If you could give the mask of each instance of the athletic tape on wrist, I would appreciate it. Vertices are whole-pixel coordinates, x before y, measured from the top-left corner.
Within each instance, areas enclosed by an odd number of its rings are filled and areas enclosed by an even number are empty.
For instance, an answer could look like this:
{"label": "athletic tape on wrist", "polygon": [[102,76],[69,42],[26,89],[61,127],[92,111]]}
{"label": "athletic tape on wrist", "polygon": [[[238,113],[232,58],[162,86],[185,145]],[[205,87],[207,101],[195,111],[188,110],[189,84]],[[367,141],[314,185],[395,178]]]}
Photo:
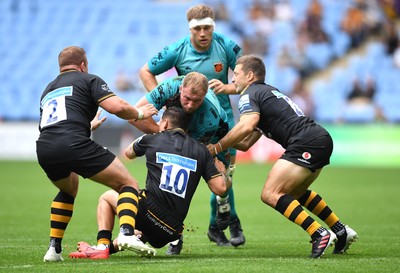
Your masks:
{"label": "athletic tape on wrist", "polygon": [[138,109],[137,110],[138,114],[138,118],[136,119],[140,120],[143,119],[144,114],[142,110]]}

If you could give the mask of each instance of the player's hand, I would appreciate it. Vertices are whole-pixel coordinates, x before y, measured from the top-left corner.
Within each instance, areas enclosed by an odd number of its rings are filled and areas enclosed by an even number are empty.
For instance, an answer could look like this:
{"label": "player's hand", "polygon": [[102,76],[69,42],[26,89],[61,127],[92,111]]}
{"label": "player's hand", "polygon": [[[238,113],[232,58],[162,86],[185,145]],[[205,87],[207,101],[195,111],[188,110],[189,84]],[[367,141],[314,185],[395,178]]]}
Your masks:
{"label": "player's hand", "polygon": [[93,120],[90,122],[91,126],[91,131],[93,131],[100,127],[102,124],[103,123],[106,121],[107,117],[105,116],[100,119],[99,120],[100,113],[101,115],[102,110],[98,110]]}
{"label": "player's hand", "polygon": [[213,79],[209,81],[209,88],[214,91],[215,94],[217,95],[223,93],[225,93],[225,84],[221,82],[222,81],[215,79]]}
{"label": "player's hand", "polygon": [[147,104],[137,108],[143,112],[143,119],[150,117],[156,114],[158,114],[158,110],[155,108],[153,104]]}
{"label": "player's hand", "polygon": [[216,146],[213,144],[208,144],[207,147],[209,151],[213,157],[217,154]]}

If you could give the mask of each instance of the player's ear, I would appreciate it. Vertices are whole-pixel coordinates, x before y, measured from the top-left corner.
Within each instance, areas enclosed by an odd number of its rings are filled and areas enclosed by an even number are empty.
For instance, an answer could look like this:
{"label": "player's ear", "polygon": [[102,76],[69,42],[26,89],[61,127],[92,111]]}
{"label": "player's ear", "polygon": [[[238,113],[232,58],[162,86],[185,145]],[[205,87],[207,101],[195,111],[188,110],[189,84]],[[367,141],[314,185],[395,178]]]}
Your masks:
{"label": "player's ear", "polygon": [[168,129],[168,119],[161,119],[159,125],[159,130],[160,132],[165,130]]}
{"label": "player's ear", "polygon": [[251,81],[255,80],[255,75],[253,71],[249,71],[247,74],[247,78],[250,82]]}
{"label": "player's ear", "polygon": [[88,71],[88,63],[83,61],[82,63],[81,61],[80,68],[81,72],[87,73]]}
{"label": "player's ear", "polygon": [[165,119],[164,126],[164,130],[169,129],[169,120],[167,119]]}

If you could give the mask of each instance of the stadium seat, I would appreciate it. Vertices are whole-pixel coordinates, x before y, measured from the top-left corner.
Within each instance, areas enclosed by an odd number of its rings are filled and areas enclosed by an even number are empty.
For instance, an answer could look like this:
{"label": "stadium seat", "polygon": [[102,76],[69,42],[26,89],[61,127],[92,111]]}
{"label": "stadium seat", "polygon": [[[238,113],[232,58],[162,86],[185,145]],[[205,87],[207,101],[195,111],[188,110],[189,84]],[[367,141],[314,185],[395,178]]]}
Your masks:
{"label": "stadium seat", "polygon": [[[59,1],[37,0],[31,1],[1,0],[0,5],[0,37],[7,37],[0,40],[0,58],[4,67],[9,68],[0,71],[0,80],[7,89],[12,88],[12,92],[3,93],[0,103],[0,116],[5,116],[11,120],[25,119],[24,113],[13,104],[17,98],[28,99],[36,102],[45,85],[57,75],[58,66],[56,57],[63,47],[74,44],[85,48],[89,59],[89,71],[99,75],[112,85],[118,71],[122,69],[136,73],[140,67],[166,45],[173,42],[189,33],[185,13],[190,6],[202,3],[213,5],[218,1],[173,1],[123,0],[110,2],[109,0],[79,0]],[[338,1],[330,0],[320,0],[324,11],[322,25],[330,38],[330,43],[320,44],[312,44],[307,47],[307,54],[319,70],[325,69],[333,59],[341,56],[346,53],[350,43],[348,35],[341,31],[338,22],[346,10],[355,0]],[[365,75],[372,72],[377,80],[377,90],[380,104],[384,105],[384,101],[387,97],[378,93],[390,92],[387,82],[399,78],[391,74],[394,69],[391,58],[384,55],[384,44],[376,42],[369,45],[366,49],[366,54],[363,61],[354,60],[346,75]],[[305,18],[307,8],[312,0],[289,0],[294,14],[292,22],[275,22],[271,35],[267,38],[269,43],[269,52],[263,59],[273,61],[284,46],[293,45],[296,37],[296,28]],[[241,44],[243,33],[253,35],[255,31],[247,12],[255,0],[218,0],[224,2],[230,14],[231,23],[218,22],[216,31],[224,34]],[[329,101],[333,95],[334,105],[339,105],[348,91],[349,79],[345,79],[340,75],[332,75],[330,82],[325,84],[332,89],[323,94],[316,93],[315,97],[323,101]],[[282,92],[288,91],[298,73],[289,68],[273,70],[267,69],[267,76]],[[325,112],[318,110],[321,117],[330,120],[335,119],[335,113],[331,110]],[[27,117],[36,118],[34,111]],[[329,97],[324,100],[320,98],[324,94]]]}
{"label": "stadium seat", "polygon": [[329,43],[325,42],[326,43],[310,43],[306,46],[306,50],[305,54],[311,61],[319,70],[326,68],[333,58],[333,52],[331,47]]}

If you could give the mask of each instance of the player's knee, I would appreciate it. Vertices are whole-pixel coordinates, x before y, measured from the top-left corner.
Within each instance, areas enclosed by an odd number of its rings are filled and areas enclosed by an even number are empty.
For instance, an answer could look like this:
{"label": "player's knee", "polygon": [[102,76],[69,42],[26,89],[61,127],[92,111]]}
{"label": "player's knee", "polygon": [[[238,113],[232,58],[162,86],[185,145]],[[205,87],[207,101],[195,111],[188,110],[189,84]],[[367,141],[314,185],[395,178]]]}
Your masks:
{"label": "player's knee", "polygon": [[263,202],[268,205],[273,207],[274,205],[274,193],[272,191],[266,190],[265,189],[262,191],[261,198],[262,202]]}
{"label": "player's knee", "polygon": [[116,191],[112,190],[107,190],[109,191],[104,192],[99,198],[98,202],[101,203],[113,203],[113,201],[118,199],[118,193]]}

